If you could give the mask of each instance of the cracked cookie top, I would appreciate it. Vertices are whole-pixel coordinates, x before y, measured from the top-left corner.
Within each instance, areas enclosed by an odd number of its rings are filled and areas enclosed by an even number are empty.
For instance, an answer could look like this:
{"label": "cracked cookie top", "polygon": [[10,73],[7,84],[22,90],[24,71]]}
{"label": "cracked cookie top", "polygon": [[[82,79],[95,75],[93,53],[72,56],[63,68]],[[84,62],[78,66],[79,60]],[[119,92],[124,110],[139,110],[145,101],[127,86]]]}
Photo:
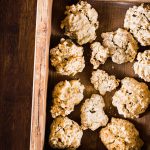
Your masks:
{"label": "cracked cookie top", "polygon": [[85,1],[80,1],[75,5],[67,6],[66,9],[65,13],[66,17],[61,23],[61,27],[62,29],[65,28],[65,35],[73,39],[76,39],[78,44],[82,45],[87,43],[90,42],[90,43],[95,40],[96,36],[96,32],[95,32],[99,25],[98,18],[98,14],[94,8],[92,8],[90,4],[89,4]]}
{"label": "cracked cookie top", "polygon": [[105,126],[107,124],[108,120],[108,118],[103,109],[105,107],[105,103],[104,102],[103,97],[97,94],[92,94],[91,98],[90,99],[86,99],[82,106],[81,107],[81,124],[82,124],[81,126],[83,130],[85,130],[89,128],[90,129],[93,131],[97,129],[102,126]]}
{"label": "cracked cookie top", "polygon": [[128,62],[133,62],[136,56],[138,48],[138,44],[134,38],[133,38],[132,34],[127,31],[127,30],[119,28],[114,32],[110,32],[102,33],[101,35],[103,39],[103,45],[109,49],[109,52],[111,56],[113,62],[120,64]]}
{"label": "cracked cookie top", "polygon": [[150,45],[150,5],[148,4],[142,4],[139,6],[133,6],[133,7],[128,9],[126,13],[124,23],[124,27],[130,30],[130,31],[142,46],[146,46]]}
{"label": "cracked cookie top", "polygon": [[78,46],[75,44],[69,39],[61,39],[60,44],[58,44],[54,49],[53,47],[50,51],[51,63],[51,65],[54,66],[57,72],[63,75],[74,75],[79,72],[82,72],[85,66],[85,63],[83,55],[83,47],[79,46]]}
{"label": "cracked cookie top", "polygon": [[137,58],[137,62],[134,63],[134,71],[136,75],[137,73],[139,77],[143,79],[147,82],[150,82],[150,50],[146,50],[142,53],[140,53],[142,52],[138,53]]}
{"label": "cracked cookie top", "polygon": [[93,68],[96,69],[98,68],[100,64],[104,64],[107,59],[109,56],[109,52],[108,48],[104,48],[101,44],[100,42],[96,42],[92,43],[90,47],[92,51],[91,59],[90,60],[91,64],[93,64]]}
{"label": "cracked cookie top", "polygon": [[116,107],[117,107],[118,112],[126,118],[138,118],[140,114],[142,114],[147,109],[149,104],[150,104],[150,92],[147,85],[145,83],[136,81],[134,78],[125,77],[122,81],[121,80],[122,85],[120,89],[121,90],[116,91],[112,99],[113,99],[112,104]]}
{"label": "cracked cookie top", "polygon": [[92,72],[91,82],[94,86],[94,87],[97,91],[98,89],[101,95],[105,95],[105,94],[107,91],[110,92],[120,85],[119,84],[120,80],[116,79],[117,78],[113,75],[107,75],[109,74],[104,71],[99,69],[97,70]]}
{"label": "cracked cookie top", "polygon": [[74,110],[74,106],[80,103],[83,98],[83,96],[84,86],[78,81],[80,80],[73,80],[69,81],[65,80],[58,83],[55,87],[53,93],[53,103],[51,109],[51,113],[53,118],[57,118],[55,117],[62,115],[60,116],[65,116],[69,114]]}
{"label": "cracked cookie top", "polygon": [[143,144],[143,141],[140,139],[139,134],[139,133],[133,124],[126,120],[117,118],[112,118],[110,123],[106,124],[108,125],[100,131],[100,137],[102,141],[107,148],[109,150],[140,150]]}
{"label": "cracked cookie top", "polygon": [[52,123],[50,129],[49,142],[52,148],[65,149],[75,149],[79,147],[80,145],[81,140],[83,133],[82,129],[81,128],[76,122],[72,120],[67,117],[57,117]]}

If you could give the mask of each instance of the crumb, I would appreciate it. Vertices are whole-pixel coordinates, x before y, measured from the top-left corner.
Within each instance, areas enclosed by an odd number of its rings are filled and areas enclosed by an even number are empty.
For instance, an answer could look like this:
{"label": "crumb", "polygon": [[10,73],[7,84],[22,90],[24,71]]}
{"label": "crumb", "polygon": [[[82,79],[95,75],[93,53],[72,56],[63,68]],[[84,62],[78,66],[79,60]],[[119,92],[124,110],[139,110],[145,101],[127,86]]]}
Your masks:
{"label": "crumb", "polygon": [[86,43],[90,42],[90,43],[94,41],[96,38],[96,30],[99,26],[98,18],[98,14],[94,8],[92,8],[90,4],[89,4],[85,1],[80,1],[75,5],[67,6],[66,9],[65,13],[66,17],[61,23],[61,27],[62,29],[65,28],[65,35],[66,35],[72,39],[76,39],[77,43],[80,45],[86,44]]}
{"label": "crumb", "polygon": [[54,49],[53,47],[50,51],[51,62],[52,66],[54,66],[57,72],[63,75],[74,75],[79,72],[82,72],[85,66],[85,61],[83,55],[83,47],[79,46],[78,46],[71,41],[72,40],[66,39],[68,40],[62,39],[61,38],[60,44],[58,44]]}
{"label": "crumb", "polygon": [[134,66],[134,71],[136,75],[137,73],[139,77],[143,79],[145,80],[143,81],[150,82],[150,50],[145,50],[143,53],[139,52],[137,58],[137,62],[135,62],[133,68]]}
{"label": "crumb", "polygon": [[126,120],[117,118],[112,118],[110,123],[108,123],[106,127],[102,128],[102,130],[100,132],[100,136],[101,140],[104,144],[108,150],[140,150],[143,145],[143,141],[140,139],[139,134],[139,133],[133,124]]}
{"label": "crumb", "polygon": [[120,80],[116,79],[116,77],[112,75],[111,76],[107,73],[104,71],[99,69],[97,70],[92,72],[91,82],[94,86],[94,87],[97,91],[98,89],[101,95],[105,95],[105,94],[107,91],[110,92],[118,87],[119,85]]}
{"label": "crumb", "polygon": [[124,29],[119,28],[114,32],[110,32],[102,33],[102,35],[101,35],[103,39],[103,45],[106,47],[108,47],[110,55],[112,59],[112,61],[118,64],[120,64],[128,62],[133,62],[136,56],[138,48],[138,44],[134,38],[133,37],[131,33]]}
{"label": "crumb", "polygon": [[125,77],[121,82],[122,84],[121,88],[117,91],[115,93],[112,99],[113,99],[112,104],[116,107],[117,107],[118,112],[126,118],[138,118],[139,116],[139,114],[144,113],[150,103],[150,92],[147,85],[145,83],[136,81],[134,78]]}
{"label": "crumb", "polygon": [[81,128],[76,122],[72,120],[67,117],[57,117],[53,122],[51,125],[50,130],[49,142],[52,148],[65,149],[75,149],[79,147],[81,142],[81,139],[83,135],[83,132]]}
{"label": "crumb", "polygon": [[124,27],[129,30],[130,30],[130,31],[142,46],[146,46],[150,45],[150,5],[148,4],[142,4],[139,6],[133,6],[133,7],[128,9],[126,13],[124,23]]}
{"label": "crumb", "polygon": [[83,98],[83,96],[84,86],[78,81],[80,80],[73,80],[69,81],[65,80],[58,83],[55,87],[53,93],[53,104],[51,108],[51,113],[53,118],[57,118],[55,117],[62,115],[60,116],[65,116],[69,114],[74,110],[74,106],[80,103]]}
{"label": "crumb", "polygon": [[100,64],[104,64],[107,59],[109,56],[109,52],[108,48],[104,48],[100,43],[101,42],[95,42],[93,43],[92,43],[90,47],[91,47],[92,53],[92,55],[90,61],[92,65],[93,63],[93,68],[96,69],[98,68]]}
{"label": "crumb", "polygon": [[107,124],[108,120],[108,118],[103,109],[105,107],[105,103],[104,102],[103,97],[97,94],[92,94],[91,98],[90,99],[86,99],[82,106],[81,107],[81,124],[82,124],[81,126],[83,130],[85,130],[89,128],[90,129],[93,131],[97,129],[102,126],[105,126]]}

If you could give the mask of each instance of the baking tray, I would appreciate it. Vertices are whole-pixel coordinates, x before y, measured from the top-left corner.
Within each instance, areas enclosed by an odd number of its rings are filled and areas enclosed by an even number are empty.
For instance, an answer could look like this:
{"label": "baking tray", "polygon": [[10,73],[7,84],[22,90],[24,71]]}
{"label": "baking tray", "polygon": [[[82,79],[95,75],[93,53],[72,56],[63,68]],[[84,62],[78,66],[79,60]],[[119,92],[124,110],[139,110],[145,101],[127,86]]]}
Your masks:
{"label": "baking tray", "polygon": [[[64,31],[60,29],[60,24],[64,17],[65,6],[70,5],[77,2],[76,0],[54,0],[52,5],[52,0],[48,0],[48,2],[45,1],[43,7],[48,7],[45,11],[46,17],[42,17],[45,23],[37,27],[38,33],[40,34],[39,38],[36,42],[40,43],[44,41],[44,44],[40,45],[42,44],[37,45],[37,49],[40,46],[39,52],[40,56],[35,54],[35,62],[34,79],[33,96],[32,113],[31,134],[30,149],[43,149],[47,150],[52,149],[49,145],[48,140],[49,140],[50,126],[53,120],[50,113],[50,108],[52,104],[52,92],[55,86],[58,82],[63,80],[80,79],[81,83],[85,85],[84,99],[79,105],[75,106],[75,111],[72,112],[68,117],[73,120],[80,124],[80,107],[86,98],[88,98],[94,93],[98,93],[90,82],[91,75],[93,68],[90,62],[91,51],[88,44],[84,45],[85,67],[82,73],[79,73],[74,76],[63,76],[56,73],[54,69],[49,62],[49,52],[48,47],[50,41],[50,48],[55,47],[59,42],[62,37],[64,37]],[[109,1],[91,0],[87,0],[97,11],[99,15],[98,19],[99,21],[99,27],[97,31],[97,36],[96,41],[102,42],[101,35],[102,32],[115,31],[118,27],[123,27],[123,23],[126,11],[130,7],[137,5],[145,1]],[[144,81],[137,77],[134,73],[133,68],[133,63],[127,63],[119,65],[112,62],[111,59],[108,59],[105,64],[100,66],[99,68],[104,70],[110,74],[115,75],[118,79],[122,79],[127,76],[129,77],[133,77],[139,81]],[[141,150],[150,150],[150,123],[149,125],[150,117],[150,108],[148,108],[146,112],[137,119],[129,119],[135,126],[140,132],[140,136],[145,143]],[[85,130],[82,138],[81,145],[78,149],[81,150],[106,150],[99,137],[99,132],[101,127],[94,132],[90,130]],[[105,93],[104,97],[105,105],[106,103],[105,111],[109,118],[115,117],[124,118],[120,115],[119,115],[115,107],[112,106],[112,97],[115,91]],[[37,74],[40,75],[41,82],[35,82]],[[139,51],[143,51],[150,48],[150,47],[140,47]],[[43,3],[41,2],[39,7],[40,11],[44,14],[44,10],[40,8]],[[45,54],[41,53],[41,49],[45,50]],[[36,65],[39,58],[41,60],[36,67]],[[37,11],[37,18],[39,18],[40,13],[39,15]],[[35,71],[40,69],[40,73]],[[35,85],[39,85],[37,89]],[[149,87],[150,89],[150,84],[147,83]],[[38,65],[41,69],[37,68]],[[52,13],[52,19],[51,16],[51,11]],[[42,30],[42,34],[40,33]]]}

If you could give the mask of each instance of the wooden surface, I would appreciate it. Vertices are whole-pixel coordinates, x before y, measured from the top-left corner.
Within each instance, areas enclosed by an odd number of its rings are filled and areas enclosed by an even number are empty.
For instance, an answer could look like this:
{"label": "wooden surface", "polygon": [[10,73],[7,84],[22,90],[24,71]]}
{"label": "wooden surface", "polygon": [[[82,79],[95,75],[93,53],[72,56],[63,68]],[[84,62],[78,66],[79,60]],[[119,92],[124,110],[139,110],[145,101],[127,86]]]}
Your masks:
{"label": "wooden surface", "polygon": [[34,65],[33,91],[32,102],[32,108],[31,127],[30,148],[30,150],[42,150],[44,145],[45,126],[46,112],[46,104],[47,90],[48,78],[49,66],[48,68],[49,60],[49,46],[50,42],[51,22],[51,16],[52,0],[37,0],[37,6],[36,25],[35,44]]}
{"label": "wooden surface", "polygon": [[31,114],[32,92],[33,67],[34,53],[34,47],[35,27],[36,5],[36,0],[0,0],[0,150],[28,150],[30,141],[30,124]]}
{"label": "wooden surface", "polygon": [[[64,76],[57,74],[52,66],[50,66],[49,80],[48,87],[47,109],[46,124],[45,145],[44,149],[46,150],[51,149],[48,143],[49,136],[50,130],[50,126],[53,120],[50,114],[50,108],[52,104],[52,91],[54,87],[58,82],[66,79],[70,80],[71,79],[80,79],[81,83],[85,85],[84,99],[83,102],[75,107],[75,111],[70,114],[69,117],[80,124],[80,107],[82,103],[83,103],[85,99],[90,97],[92,93],[99,93],[93,87],[93,86],[90,82],[91,74],[93,70],[92,66],[90,62],[91,51],[88,44],[84,46],[84,54],[86,62],[86,66],[82,73],[79,73],[73,77]],[[132,2],[105,2],[89,0],[87,1],[92,4],[92,6],[98,11],[99,17],[100,26],[97,32],[97,37],[96,41],[102,41],[101,36],[100,36],[102,32],[113,31],[120,27],[123,27],[123,22],[126,10],[134,5],[138,5],[140,3]],[[52,19],[52,30],[51,43],[50,48],[56,46],[59,42],[60,38],[64,37],[64,32],[60,28],[60,23],[62,19],[63,21],[64,16],[65,6],[70,5],[76,1],[68,0],[66,1],[62,0],[58,0],[53,2]],[[120,65],[113,63],[109,58],[105,64],[100,66],[99,68],[104,70],[110,74],[116,75],[117,78],[122,79],[127,76],[131,77],[135,77],[139,81],[143,81],[135,75],[132,67],[133,63],[127,63]],[[130,119],[131,122],[135,124],[136,127],[139,131],[141,137],[145,143],[142,150],[150,150],[150,124],[148,120],[150,120],[150,113],[148,109],[145,113],[141,115],[139,119],[133,119],[135,120]],[[82,150],[107,150],[102,143],[99,138],[99,134],[100,128],[93,132],[89,130],[84,131],[83,137],[81,142],[81,146],[77,149]],[[105,104],[106,104],[105,111],[109,118],[113,116],[123,118],[118,113],[115,107],[112,106],[112,97],[115,91],[108,93],[104,96]],[[139,51],[143,51],[149,47],[140,47]],[[149,86],[150,88],[150,83]]]}
{"label": "wooden surface", "polygon": [[[34,39],[35,35],[36,9],[37,4],[35,0],[0,0],[0,150],[28,150],[30,141],[30,126],[32,98],[33,69],[34,57],[34,46],[35,42]],[[54,71],[50,71],[49,78],[48,90],[47,109],[46,126],[45,145],[45,149],[50,149],[48,143],[49,127],[52,121],[50,116],[49,111],[51,100],[51,92],[55,84],[61,80],[66,79],[66,77],[55,74]],[[60,31],[59,24],[60,24],[59,20],[63,18],[63,13],[65,5],[63,0],[57,0],[58,4],[54,4],[57,11],[54,15],[56,19],[53,18],[53,28],[57,30],[53,30],[52,37],[53,37],[51,47],[55,46],[58,42],[58,38],[62,37],[62,31]],[[149,144],[150,134],[149,115],[148,110],[141,119],[133,121],[137,127],[140,131],[141,136],[146,144],[144,147],[144,150],[148,150]],[[86,131],[84,135],[80,149],[85,149],[85,150],[94,148],[99,149],[104,147],[100,142],[96,134]],[[68,79],[81,77],[83,83],[85,83],[87,88],[92,92],[91,85],[86,83],[87,77],[91,77],[90,76],[89,72],[84,80],[83,76],[86,75],[86,70],[84,70],[83,74],[78,74],[77,76],[68,78]],[[124,65],[118,69],[121,73],[120,78],[124,77],[126,75],[130,75],[131,71],[125,73],[125,70],[127,70],[126,65]],[[75,113],[72,113],[69,117],[73,118],[75,121],[79,122],[78,116],[80,105],[76,109]],[[103,24],[102,30],[105,25],[107,30],[111,22],[107,24]],[[108,61],[106,69],[110,72],[109,69],[110,66]],[[96,6],[103,9],[101,5]],[[90,96],[90,91],[88,95],[87,93],[86,97]],[[86,145],[86,141],[91,144]],[[113,15],[108,16],[112,19]],[[70,0],[64,2],[70,3]],[[116,24],[117,23],[113,24],[115,29]],[[114,71],[118,71],[117,67]],[[88,60],[86,64],[89,64]],[[105,99],[107,99],[107,95]]]}

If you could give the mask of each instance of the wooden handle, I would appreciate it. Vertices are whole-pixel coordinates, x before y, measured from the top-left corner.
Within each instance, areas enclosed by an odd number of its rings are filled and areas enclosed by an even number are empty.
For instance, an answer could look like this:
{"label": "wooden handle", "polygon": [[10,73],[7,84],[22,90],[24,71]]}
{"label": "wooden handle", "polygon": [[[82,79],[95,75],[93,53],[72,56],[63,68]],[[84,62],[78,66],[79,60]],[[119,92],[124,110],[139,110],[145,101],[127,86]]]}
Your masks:
{"label": "wooden handle", "polygon": [[46,112],[46,102],[47,92],[48,74],[49,68],[48,70],[49,50],[50,37],[51,29],[51,16],[52,4],[52,0],[37,0],[37,8],[36,23],[35,44],[34,65],[33,86],[32,105],[31,124],[30,145],[30,150],[42,150],[44,145],[45,128]]}

